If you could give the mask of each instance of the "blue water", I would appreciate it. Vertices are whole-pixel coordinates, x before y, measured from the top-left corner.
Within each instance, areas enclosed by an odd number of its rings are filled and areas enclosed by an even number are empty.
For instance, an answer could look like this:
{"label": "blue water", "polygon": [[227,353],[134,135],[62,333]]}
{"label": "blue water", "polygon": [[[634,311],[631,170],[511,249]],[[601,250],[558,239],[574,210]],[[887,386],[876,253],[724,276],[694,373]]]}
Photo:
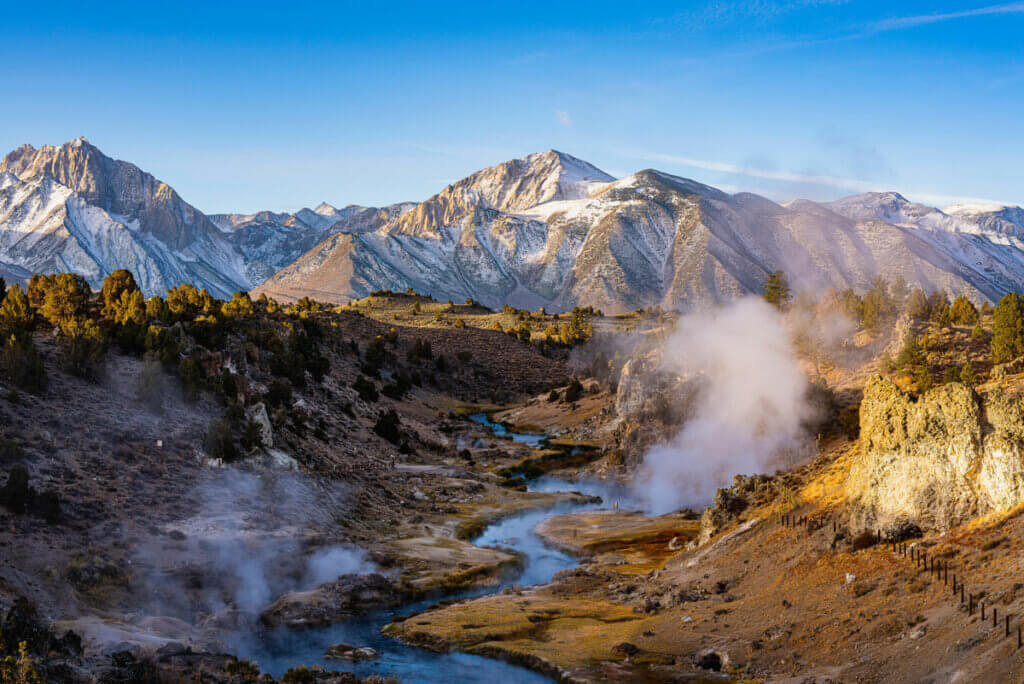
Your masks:
{"label": "blue water", "polygon": [[505,438],[510,438],[513,442],[525,444],[533,448],[539,448],[547,440],[547,436],[542,434],[520,433],[508,430],[504,425],[491,421],[485,413],[479,413],[469,416],[470,420],[476,422],[489,428],[495,436]]}
{"label": "blue water", "polygon": [[[328,627],[298,631],[285,629],[253,634],[244,634],[228,642],[229,650],[242,658],[257,662],[262,670],[279,677],[291,666],[320,664],[330,669],[351,671],[361,676],[377,674],[398,676],[404,684],[417,682],[431,684],[474,683],[505,684],[550,682],[549,678],[504,662],[456,652],[441,654],[410,646],[382,635],[380,630],[396,616],[409,614],[427,608],[434,600],[406,604],[396,609],[371,613]],[[629,507],[627,491],[599,482],[572,483],[545,476],[530,484],[530,489],[547,492],[578,491],[604,498],[605,503],[581,504],[565,503],[546,509],[523,513],[492,524],[472,542],[479,546],[500,546],[515,549],[525,555],[525,567],[520,574],[507,580],[499,588],[476,589],[456,594],[447,598],[465,598],[494,593],[512,585],[525,586],[546,583],[558,572],[575,566],[577,562],[573,557],[547,546],[534,531],[537,525],[550,516],[584,510],[611,506],[613,501],[620,501],[620,507]],[[357,663],[324,659],[323,653],[337,643],[371,647],[381,655],[377,660]],[[495,433],[536,448],[544,439],[544,435],[525,435],[511,432],[480,414],[472,419],[492,429]]]}

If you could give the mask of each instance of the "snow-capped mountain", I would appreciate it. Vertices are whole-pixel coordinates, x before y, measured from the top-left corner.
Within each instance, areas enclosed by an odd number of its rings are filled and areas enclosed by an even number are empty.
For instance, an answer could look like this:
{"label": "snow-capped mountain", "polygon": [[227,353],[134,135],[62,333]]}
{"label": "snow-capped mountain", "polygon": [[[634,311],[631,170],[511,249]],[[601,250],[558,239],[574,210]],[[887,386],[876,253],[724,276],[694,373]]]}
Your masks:
{"label": "snow-capped mountain", "polygon": [[216,214],[209,217],[227,235],[229,240],[243,255],[248,282],[259,284],[334,233],[357,233],[375,230],[414,205],[410,203],[394,205],[382,209],[352,205],[339,209],[324,202],[312,209],[305,208],[291,214],[264,211],[253,214]]}
{"label": "snow-capped mountain", "polygon": [[327,237],[333,230],[372,230],[397,215],[398,210],[351,206],[340,210],[325,203],[290,214],[261,213],[250,215],[225,214],[209,217],[183,200],[172,188],[132,164],[107,157],[82,137],[60,146],[22,146],[0,160],[0,276],[19,282],[35,272],[73,271],[84,275],[95,288],[116,268],[129,268],[147,295],[161,294],[168,288],[187,281],[223,298],[255,286]]}
{"label": "snow-capped mountain", "polygon": [[0,276],[20,280],[32,273],[71,270],[85,275],[95,287],[114,268],[130,268],[149,295],[186,281],[226,298],[236,289],[255,289],[287,301],[307,295],[326,301],[344,302],[377,289],[416,290],[443,299],[474,298],[494,308],[506,304],[564,310],[582,304],[616,312],[654,304],[685,309],[761,291],[769,271],[786,270],[795,289],[866,288],[876,275],[902,275],[911,285],[994,300],[1009,291],[1024,291],[1024,210],[1018,207],[958,206],[942,210],[910,202],[897,193],[869,193],[822,204],[799,199],[784,206],[750,193],[730,194],[695,181],[649,169],[619,180],[583,161],[553,149],[478,171],[422,202],[374,207],[321,205],[291,213],[224,214],[207,216],[181,199],[173,189],[129,163],[110,159],[82,138],[58,147],[21,147],[0,161]]}
{"label": "snow-capped mountain", "polygon": [[578,304],[616,311],[657,304],[687,308],[761,291],[769,271],[784,269],[796,288],[852,287],[863,291],[876,275],[903,275],[911,285],[966,294],[976,299],[995,299],[1011,289],[1024,289],[1024,247],[1006,222],[999,231],[987,228],[984,221],[911,203],[897,193],[875,193],[824,204],[801,200],[783,206],[752,193],[729,194],[701,183],[650,169],[617,181],[590,164],[551,150],[482,170],[454,184],[372,233],[334,235],[265,282],[260,289],[285,300],[308,295],[340,303],[378,289],[414,289],[445,300],[472,297],[493,307],[508,304],[562,310]]}
{"label": "snow-capped mountain", "polygon": [[182,282],[191,282],[220,296],[229,296],[233,291],[249,288],[241,255],[206,216],[181,199],[173,189],[132,164],[107,157],[82,137],[59,147],[46,145],[38,149],[26,144],[0,160],[0,261],[28,272],[74,271],[86,277],[93,286],[101,285],[103,277],[118,267],[131,269],[146,294],[156,294]]}

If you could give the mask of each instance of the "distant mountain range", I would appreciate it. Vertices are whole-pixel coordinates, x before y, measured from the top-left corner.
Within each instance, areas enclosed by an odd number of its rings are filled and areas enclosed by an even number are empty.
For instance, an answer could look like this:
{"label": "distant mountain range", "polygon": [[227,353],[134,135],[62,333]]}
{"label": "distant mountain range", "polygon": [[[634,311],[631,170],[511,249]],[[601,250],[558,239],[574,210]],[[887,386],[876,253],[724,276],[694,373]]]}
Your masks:
{"label": "distant mountain range", "polygon": [[868,193],[830,202],[795,201],[782,205],[750,193],[729,194],[698,182],[650,169],[618,180],[586,162],[552,149],[482,170],[447,187],[425,201],[378,208],[352,205],[339,209],[327,204],[297,212],[205,215],[181,199],[173,189],[130,163],[112,160],[81,138],[58,147],[20,147],[0,161],[0,275],[17,280],[33,272],[76,271],[97,287],[114,268],[130,268],[148,295],[188,281],[222,298],[239,289],[254,290],[288,301],[305,296],[341,303],[378,289],[413,290],[444,300],[471,297],[486,304],[564,310],[576,305],[593,305],[611,312],[658,304],[683,309],[761,291],[770,270],[786,270],[795,289],[866,288],[875,275],[903,275],[911,285],[994,300],[1009,291],[1024,291],[1024,211],[1020,207],[958,206],[941,210],[910,202],[897,193]]}

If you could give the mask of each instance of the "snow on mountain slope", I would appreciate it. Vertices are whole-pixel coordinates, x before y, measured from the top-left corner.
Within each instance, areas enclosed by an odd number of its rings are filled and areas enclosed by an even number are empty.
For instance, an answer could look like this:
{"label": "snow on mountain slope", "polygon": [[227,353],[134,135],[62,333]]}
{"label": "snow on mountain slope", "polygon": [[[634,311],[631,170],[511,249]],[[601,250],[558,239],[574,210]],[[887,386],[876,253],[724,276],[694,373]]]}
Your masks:
{"label": "snow on mountain slope", "polygon": [[82,137],[59,147],[23,145],[0,160],[3,194],[0,216],[0,261],[35,272],[75,271],[86,277],[93,286],[101,285],[103,277],[119,267],[132,270],[146,294],[155,294],[182,282],[191,282],[223,297],[251,285],[245,274],[244,258],[206,216],[182,200],[173,189],[133,165],[107,157]]}
{"label": "snow on mountain slope", "polygon": [[902,275],[911,285],[994,300],[1009,290],[1024,291],[1024,210],[1014,207],[954,206],[945,211],[910,202],[897,193],[868,193],[825,204],[799,200],[784,206],[750,193],[729,194],[699,182],[649,169],[619,180],[570,155],[551,150],[480,170],[424,201],[377,208],[352,205],[339,209],[327,204],[290,213],[225,214],[208,217],[183,201],[172,188],[128,163],[112,160],[82,139],[58,147],[21,147],[0,161],[0,272],[17,278],[29,273],[75,270],[97,285],[114,268],[130,268],[149,295],[188,281],[221,296],[262,283],[256,290],[287,300],[307,296],[340,303],[378,289],[414,289],[445,300],[472,297],[494,308],[506,304],[564,310],[582,304],[617,312],[643,306],[698,307],[761,291],[769,271],[786,270],[795,289],[866,288],[875,275]]}
{"label": "snow on mountain slope", "polygon": [[979,222],[911,203],[897,193],[875,193],[822,204],[800,200],[785,207],[752,193],[729,194],[698,182],[649,169],[615,182],[594,167],[577,165],[570,156],[551,151],[485,169],[452,185],[375,232],[341,239],[333,236],[266,281],[260,290],[287,300],[314,293],[340,303],[378,289],[415,289],[442,299],[475,298],[492,307],[508,304],[562,310],[584,304],[615,312],[655,304],[685,309],[762,291],[768,272],[785,269],[795,288],[866,288],[876,275],[903,275],[912,286],[967,294],[975,299],[995,299],[1008,289],[1024,289],[1024,250],[1007,230],[995,234]]}

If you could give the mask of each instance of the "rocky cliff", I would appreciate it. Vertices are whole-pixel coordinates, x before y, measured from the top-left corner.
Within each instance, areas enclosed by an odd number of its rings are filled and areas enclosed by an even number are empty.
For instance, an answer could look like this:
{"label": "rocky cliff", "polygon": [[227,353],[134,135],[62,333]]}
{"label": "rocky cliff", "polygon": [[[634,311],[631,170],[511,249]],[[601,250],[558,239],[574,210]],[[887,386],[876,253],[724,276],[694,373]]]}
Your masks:
{"label": "rocky cliff", "polygon": [[894,383],[877,377],[866,384],[860,417],[860,454],[849,473],[846,488],[856,526],[885,527],[909,520],[923,528],[946,529],[985,513],[1009,508],[1024,501],[1024,462],[1021,451],[1024,440],[1024,409],[1018,393],[1003,388],[981,393],[955,382],[931,389],[917,399],[901,391]]}

